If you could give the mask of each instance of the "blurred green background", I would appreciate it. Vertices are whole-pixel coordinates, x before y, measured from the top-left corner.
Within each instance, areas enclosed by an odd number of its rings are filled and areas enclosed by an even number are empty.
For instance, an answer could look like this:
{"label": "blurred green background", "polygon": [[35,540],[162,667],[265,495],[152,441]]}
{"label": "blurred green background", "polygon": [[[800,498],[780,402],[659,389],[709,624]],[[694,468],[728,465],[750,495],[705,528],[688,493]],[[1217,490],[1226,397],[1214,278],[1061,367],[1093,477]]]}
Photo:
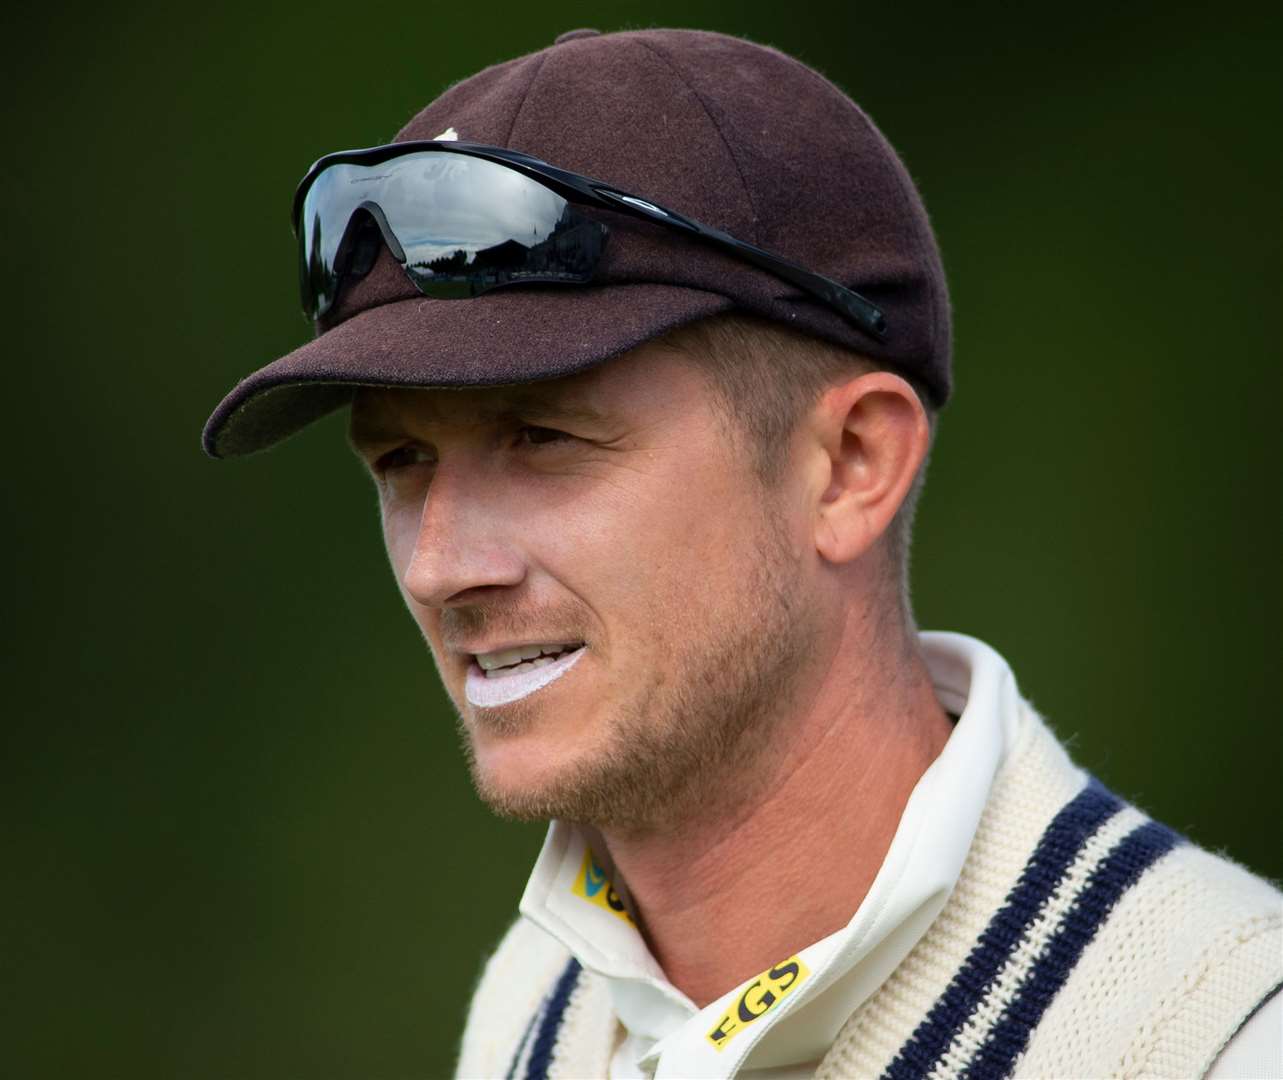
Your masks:
{"label": "blurred green background", "polygon": [[744,34],[790,51],[824,71],[870,110],[917,177],[942,242],[956,309],[958,394],[944,420],[922,511],[914,577],[922,625],[976,633],[1008,656],[1026,691],[1101,778],[1196,840],[1277,878],[1282,874],[1279,706],[1279,135],[1276,28],[1205,8],[1189,18],[1172,6],[753,4],[710,0],[472,5],[336,4],[44,7],[6,16],[4,227],[10,259],[6,500],[11,589],[2,793],[7,852],[2,907],[7,1075],[350,1078],[438,1076],[448,1072],[472,980],[513,911],[543,830],[494,822],[473,800],[431,663],[396,595],[382,554],[373,499],[332,418],[264,458],[218,465],[200,455],[197,436],[208,411],[237,378],[309,337],[297,307],[288,200],[302,170],[326,150],[385,142],[422,103],[481,66],[542,47],[569,27],[693,26]]}

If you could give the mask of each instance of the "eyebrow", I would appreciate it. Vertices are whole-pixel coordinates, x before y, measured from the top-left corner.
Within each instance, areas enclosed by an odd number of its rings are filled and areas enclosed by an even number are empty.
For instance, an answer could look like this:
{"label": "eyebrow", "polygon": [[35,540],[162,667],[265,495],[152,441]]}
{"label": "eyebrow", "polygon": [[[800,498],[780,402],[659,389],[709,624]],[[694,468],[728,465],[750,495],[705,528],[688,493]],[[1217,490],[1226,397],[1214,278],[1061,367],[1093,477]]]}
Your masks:
{"label": "eyebrow", "polygon": [[506,395],[502,404],[477,409],[479,420],[509,419],[518,416],[600,423],[607,419],[607,415],[582,401],[570,400],[552,400],[542,394],[527,392],[517,392]]}
{"label": "eyebrow", "polygon": [[[469,409],[466,423],[481,424],[518,419],[573,422],[600,424],[608,419],[607,414],[583,402],[573,401],[556,401],[537,393],[511,392],[493,404],[477,405]],[[409,434],[403,425],[380,418],[354,412],[349,425],[348,442],[354,449],[393,442]],[[427,416],[429,422],[441,422],[441,413],[433,409]]]}

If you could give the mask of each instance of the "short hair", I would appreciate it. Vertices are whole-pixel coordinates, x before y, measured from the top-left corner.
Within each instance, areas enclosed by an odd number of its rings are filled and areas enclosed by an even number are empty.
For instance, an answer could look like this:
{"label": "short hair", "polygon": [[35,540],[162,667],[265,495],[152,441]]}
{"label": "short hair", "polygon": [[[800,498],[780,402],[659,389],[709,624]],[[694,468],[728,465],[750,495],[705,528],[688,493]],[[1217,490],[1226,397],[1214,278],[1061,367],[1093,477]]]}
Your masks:
{"label": "short hair", "polygon": [[[663,342],[692,360],[708,380],[715,394],[715,403],[732,434],[741,436],[751,457],[754,473],[768,489],[778,483],[784,474],[788,444],[801,419],[827,389],[845,379],[876,370],[892,371],[909,383],[923,405],[934,440],[937,414],[920,380],[892,366],[879,363],[845,347],[800,332],[786,325],[736,311],[701,319],[668,334]],[[907,627],[913,625],[909,597],[909,557],[914,519],[926,472],[926,458],[885,536],[889,571],[897,578]]]}

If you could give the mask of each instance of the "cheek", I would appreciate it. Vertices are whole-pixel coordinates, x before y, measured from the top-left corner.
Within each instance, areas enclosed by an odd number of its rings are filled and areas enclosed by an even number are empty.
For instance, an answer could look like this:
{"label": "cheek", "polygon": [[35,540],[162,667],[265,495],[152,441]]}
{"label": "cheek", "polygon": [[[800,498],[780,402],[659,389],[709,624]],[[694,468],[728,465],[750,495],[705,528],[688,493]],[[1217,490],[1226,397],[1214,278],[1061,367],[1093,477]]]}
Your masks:
{"label": "cheek", "polygon": [[[655,534],[656,542],[664,545],[668,561],[681,563],[697,557],[705,560],[720,553],[728,553],[743,535],[746,512],[757,510],[742,504],[742,494],[727,482],[726,477],[693,470],[674,481],[649,510],[645,517],[649,530]],[[706,572],[715,567],[706,566]]]}
{"label": "cheek", "polygon": [[419,529],[420,512],[418,507],[411,506],[403,502],[384,502],[381,507],[381,522],[385,546],[399,587],[412,560]]}
{"label": "cheek", "polygon": [[752,531],[723,478],[691,469],[652,491],[631,510],[612,549],[612,562],[619,579],[627,583],[635,601],[653,611],[658,608],[667,620],[690,618],[689,608],[714,606],[738,573],[736,567],[743,561],[748,532]]}

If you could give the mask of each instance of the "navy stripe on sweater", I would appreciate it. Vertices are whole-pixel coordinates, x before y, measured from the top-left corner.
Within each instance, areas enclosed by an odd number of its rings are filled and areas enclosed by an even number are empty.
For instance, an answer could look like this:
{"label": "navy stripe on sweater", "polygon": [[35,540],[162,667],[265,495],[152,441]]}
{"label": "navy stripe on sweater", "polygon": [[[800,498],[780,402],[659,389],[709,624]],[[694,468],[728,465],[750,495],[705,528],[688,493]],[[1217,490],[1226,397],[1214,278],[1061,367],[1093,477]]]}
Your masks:
{"label": "navy stripe on sweater", "polygon": [[582,969],[580,963],[572,957],[560,975],[542,1010],[543,1015],[525,1074],[526,1080],[546,1080],[557,1038],[569,1000],[575,988]]}
{"label": "navy stripe on sweater", "polygon": [[1150,821],[1133,831],[1113,849],[1090,874],[1086,883],[1037,959],[1014,998],[962,1075],[967,1080],[999,1080],[1009,1075],[1028,1042],[1031,1033],[1067,979],[1082,954],[1121,897],[1149,867],[1183,840],[1180,836],[1162,824]]}
{"label": "navy stripe on sweater", "polygon": [[1125,805],[1092,777],[1083,791],[1061,809],[1044,832],[1032,856],[998,912],[994,915],[967,959],[883,1075],[893,1080],[915,1080],[928,1074],[993,985],[1004,964],[1016,948],[1045,902],[1051,897],[1086,841]]}
{"label": "navy stripe on sweater", "polygon": [[543,1002],[540,1007],[531,1017],[526,1027],[503,1080],[516,1080],[517,1071],[536,1024],[543,1012]]}

